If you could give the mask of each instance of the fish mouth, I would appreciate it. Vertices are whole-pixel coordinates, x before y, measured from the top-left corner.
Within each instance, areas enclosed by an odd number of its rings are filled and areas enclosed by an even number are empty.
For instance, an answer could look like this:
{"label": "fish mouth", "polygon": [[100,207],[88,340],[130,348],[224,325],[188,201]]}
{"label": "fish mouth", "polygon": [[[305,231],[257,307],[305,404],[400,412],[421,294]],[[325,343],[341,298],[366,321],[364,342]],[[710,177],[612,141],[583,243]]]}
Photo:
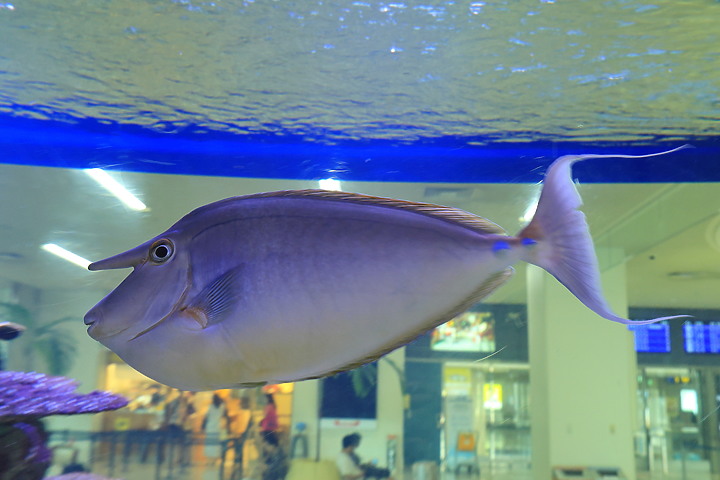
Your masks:
{"label": "fish mouth", "polygon": [[129,327],[113,332],[108,333],[102,330],[102,327],[95,323],[92,323],[86,330],[89,336],[95,340],[102,342],[112,337],[118,336],[124,332],[129,329]]}
{"label": "fish mouth", "polygon": [[88,325],[87,332],[90,337],[98,341],[118,335],[129,329],[129,326],[116,331],[109,332],[104,329],[100,321],[102,316],[94,312],[88,312],[84,318],[84,324]]}
{"label": "fish mouth", "polygon": [[88,326],[87,331],[88,335],[93,339],[97,340],[102,335],[97,335],[99,326],[98,318],[94,315],[87,313],[84,318],[84,324]]}
{"label": "fish mouth", "polygon": [[93,339],[97,339],[93,333],[97,326],[97,318],[89,312],[84,316],[84,324],[88,326],[87,331],[88,335]]}
{"label": "fish mouth", "polygon": [[95,334],[94,336],[94,330],[96,330],[96,325],[94,324],[90,324],[86,331],[88,335],[92,338],[96,340],[98,340],[98,338]]}

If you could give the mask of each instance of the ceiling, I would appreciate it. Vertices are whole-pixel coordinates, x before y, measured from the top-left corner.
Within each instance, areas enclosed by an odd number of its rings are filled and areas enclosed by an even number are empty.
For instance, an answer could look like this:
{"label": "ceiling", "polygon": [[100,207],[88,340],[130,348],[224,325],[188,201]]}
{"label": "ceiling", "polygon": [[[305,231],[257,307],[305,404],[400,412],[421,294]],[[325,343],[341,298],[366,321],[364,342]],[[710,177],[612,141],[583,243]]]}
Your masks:
{"label": "ceiling", "polygon": [[[158,234],[195,207],[230,196],[282,189],[317,188],[317,183],[308,181],[187,176],[113,172],[114,176],[140,197],[151,209],[146,212],[130,211],[80,170],[8,165],[0,165],[0,279],[23,283],[41,289],[77,289],[90,288],[108,291],[115,287],[128,271],[88,272],[40,249],[43,243],[54,242],[90,260],[98,260],[133,247]],[[719,211],[720,185],[709,183],[687,184],[580,184],[579,189],[585,203],[584,207],[600,256],[601,269],[627,260],[629,301],[631,306],[651,306],[685,308],[716,308],[719,302],[716,291],[720,286],[720,216]],[[526,184],[443,184],[343,182],[343,190],[455,206],[488,218],[513,233],[522,228],[520,218],[539,193],[539,186]],[[487,300],[497,303],[521,303],[525,301],[524,265],[519,265],[516,277]]]}

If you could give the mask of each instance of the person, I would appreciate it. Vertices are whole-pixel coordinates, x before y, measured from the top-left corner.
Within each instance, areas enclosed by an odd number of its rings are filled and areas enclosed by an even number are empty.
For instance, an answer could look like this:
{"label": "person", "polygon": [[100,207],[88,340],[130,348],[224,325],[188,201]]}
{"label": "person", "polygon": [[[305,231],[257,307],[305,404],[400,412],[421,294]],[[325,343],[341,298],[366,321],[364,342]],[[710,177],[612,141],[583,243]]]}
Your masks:
{"label": "person", "polygon": [[153,393],[150,398],[150,403],[145,410],[149,417],[146,431],[141,435],[139,444],[140,454],[140,463],[146,463],[152,446],[158,443],[158,448],[162,442],[160,438],[165,416],[164,403],[164,397],[160,392],[158,388],[157,394]]}
{"label": "person", "polygon": [[171,459],[175,451],[175,447],[179,447],[179,460],[181,465],[185,466],[189,464],[189,449],[191,440],[188,436],[187,426],[191,416],[196,412],[193,403],[194,392],[178,392],[175,398],[164,406],[164,420],[162,429],[165,434],[165,440],[170,443],[171,455]]}
{"label": "person", "polygon": [[274,399],[273,395],[268,393],[266,396],[266,405],[264,410],[264,414],[263,418],[260,423],[261,432],[273,431],[274,432],[278,430],[278,421],[277,410]]}
{"label": "person", "polygon": [[264,411],[264,415],[259,425],[260,427],[260,433],[262,438],[267,441],[268,438],[274,438],[277,444],[277,431],[279,428],[277,411],[273,395],[268,393],[266,397],[267,402]]}
{"label": "person", "polygon": [[283,480],[288,473],[289,467],[286,454],[280,446],[276,435],[265,435],[263,445],[263,461],[265,465],[262,475],[262,480]]}
{"label": "person", "polygon": [[370,463],[361,463],[360,457],[355,453],[355,449],[360,445],[361,436],[357,433],[353,433],[345,436],[342,440],[342,449],[336,459],[336,464],[340,473],[342,480],[358,480],[370,478],[392,480],[389,470],[385,468],[379,468]]}
{"label": "person", "polygon": [[160,386],[157,384],[153,384],[148,387],[145,392],[140,395],[128,405],[129,408],[137,413],[153,413],[157,406],[163,403],[164,398],[160,391]]}
{"label": "person", "polygon": [[221,456],[221,447],[220,443],[227,435],[227,429],[229,422],[226,405],[223,399],[216,393],[214,393],[202,426],[205,433],[205,439],[204,454],[207,459],[209,464],[217,463]]}

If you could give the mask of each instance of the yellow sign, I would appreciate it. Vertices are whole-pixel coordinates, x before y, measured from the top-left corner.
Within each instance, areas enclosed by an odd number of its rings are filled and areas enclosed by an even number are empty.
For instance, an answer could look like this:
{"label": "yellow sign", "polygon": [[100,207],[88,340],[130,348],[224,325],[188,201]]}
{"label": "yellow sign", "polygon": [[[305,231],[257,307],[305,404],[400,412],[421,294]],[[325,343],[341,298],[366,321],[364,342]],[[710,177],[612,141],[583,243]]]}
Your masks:
{"label": "yellow sign", "polygon": [[502,384],[484,384],[483,388],[483,392],[484,408],[488,409],[497,410],[502,408]]}
{"label": "yellow sign", "polygon": [[444,367],[444,388],[448,396],[469,396],[470,394],[472,381],[472,372],[470,368],[464,367]]}
{"label": "yellow sign", "polygon": [[114,421],[114,429],[118,431],[124,431],[129,429],[130,427],[131,422],[129,417],[117,417]]}

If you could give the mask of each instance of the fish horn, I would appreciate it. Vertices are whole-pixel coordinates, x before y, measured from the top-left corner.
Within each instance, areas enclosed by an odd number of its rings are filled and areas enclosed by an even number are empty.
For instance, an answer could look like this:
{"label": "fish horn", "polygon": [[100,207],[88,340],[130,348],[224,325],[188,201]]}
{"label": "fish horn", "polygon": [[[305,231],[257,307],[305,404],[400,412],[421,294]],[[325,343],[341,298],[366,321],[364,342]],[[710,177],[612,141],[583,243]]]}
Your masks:
{"label": "fish horn", "polygon": [[646,155],[569,155],[558,158],[550,167],[546,175],[535,215],[529,225],[518,234],[527,248],[527,261],[543,268],[554,276],[583,303],[602,317],[623,324],[644,324],[688,316],[684,315],[634,321],[620,317],[613,312],[602,294],[598,262],[589,230],[584,214],[577,209],[583,204],[571,177],[571,167],[575,162],[596,158],[642,158],[671,153],[690,146],[684,146],[664,152]]}
{"label": "fish horn", "polygon": [[90,264],[87,268],[91,271],[94,271],[134,267],[147,260],[149,245],[146,243],[125,252],[119,254]]}

